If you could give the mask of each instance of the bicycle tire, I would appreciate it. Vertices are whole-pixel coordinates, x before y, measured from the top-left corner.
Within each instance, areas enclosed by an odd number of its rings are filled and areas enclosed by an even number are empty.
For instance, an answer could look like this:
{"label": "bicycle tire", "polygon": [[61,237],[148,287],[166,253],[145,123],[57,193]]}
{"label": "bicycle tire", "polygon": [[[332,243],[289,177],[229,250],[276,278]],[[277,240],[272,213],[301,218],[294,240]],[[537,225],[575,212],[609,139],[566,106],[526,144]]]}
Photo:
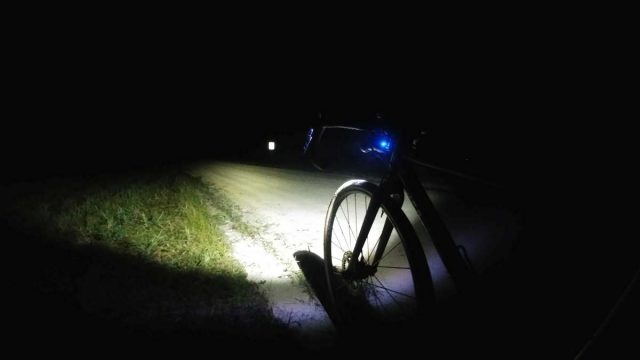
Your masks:
{"label": "bicycle tire", "polygon": [[[377,212],[375,221],[384,223],[388,219],[394,227],[385,250],[390,249],[375,267],[375,273],[360,280],[345,279],[345,271],[349,261],[354,261],[350,257],[349,251],[353,252],[353,243],[348,244],[341,219],[350,221],[350,211],[354,214],[355,232],[350,224],[348,233],[352,240],[358,236],[358,211],[368,207],[367,199],[378,193],[378,186],[364,180],[351,180],[342,185],[335,193],[329,205],[326,216],[324,238],[325,273],[328,285],[329,316],[338,329],[348,328],[362,324],[381,324],[400,323],[424,318],[435,303],[433,284],[427,261],[417,236],[409,221],[396,202],[389,197],[383,198]],[[360,262],[367,264],[379,243],[373,240],[381,225],[374,222],[369,234],[363,248]],[[405,266],[383,265],[383,261],[396,262],[406,261]],[[391,252],[398,252],[390,257]],[[350,208],[351,197],[353,202]]]}

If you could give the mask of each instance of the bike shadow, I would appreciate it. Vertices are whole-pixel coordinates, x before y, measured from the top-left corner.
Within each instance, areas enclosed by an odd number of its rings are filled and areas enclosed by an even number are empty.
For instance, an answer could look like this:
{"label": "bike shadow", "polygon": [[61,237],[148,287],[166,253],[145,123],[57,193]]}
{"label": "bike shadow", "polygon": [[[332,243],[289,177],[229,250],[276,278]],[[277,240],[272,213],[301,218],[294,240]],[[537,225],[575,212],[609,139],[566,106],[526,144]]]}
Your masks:
{"label": "bike shadow", "polygon": [[330,303],[330,295],[326,275],[324,259],[310,251],[305,250],[295,251],[293,255],[307,282],[333,322],[335,325],[336,315]]}
{"label": "bike shadow", "polygon": [[[379,355],[379,347],[374,344],[405,344],[399,351],[411,351],[419,345],[426,334],[426,328],[420,319],[399,321],[395,322],[383,321],[377,316],[365,299],[350,294],[346,283],[340,277],[334,277],[332,283],[336,285],[333,291],[335,298],[335,304],[331,301],[324,259],[310,251],[302,250],[294,253],[294,257],[307,282],[331,319],[338,335],[337,348],[346,353],[362,356],[363,354],[372,355]],[[342,316],[337,316],[338,311]],[[355,347],[354,344],[362,344]],[[417,344],[411,347],[410,344]]]}
{"label": "bike shadow", "polygon": [[[381,321],[369,304],[364,298],[352,295],[347,284],[342,278],[335,276],[332,280],[335,302],[331,302],[331,294],[328,285],[324,259],[310,251],[302,250],[294,253],[294,257],[307,282],[331,319],[339,335],[343,338],[351,338],[366,328],[366,333],[371,334],[372,330],[379,328],[389,329],[391,324]],[[404,326],[408,324],[392,324],[398,326]]]}
{"label": "bike shadow", "polygon": [[352,323],[361,323],[371,318],[369,305],[362,299],[349,294],[347,284],[340,277],[334,277],[331,282],[336,285],[333,290],[335,297],[335,303],[331,302],[331,294],[328,285],[327,276],[324,259],[310,251],[303,250],[294,252],[294,257],[306,280],[312,289],[314,293],[339,331],[350,325],[344,324],[337,324],[337,312],[348,313]]}
{"label": "bike shadow", "polygon": [[[294,257],[307,282],[331,319],[336,329],[338,336],[337,349],[358,355],[379,355],[380,347],[392,346],[395,353],[404,352],[409,356],[414,351],[426,352],[432,355],[441,355],[466,357],[484,351],[488,354],[495,352],[495,348],[487,349],[484,343],[486,337],[481,336],[481,331],[476,327],[469,327],[474,324],[469,317],[475,311],[479,311],[479,305],[471,306],[474,302],[469,299],[451,299],[437,308],[428,319],[423,318],[407,319],[392,322],[379,320],[369,309],[369,305],[364,300],[334,288],[336,303],[332,303],[327,280],[324,259],[312,252],[304,250],[295,252]],[[342,279],[336,277],[332,283],[337,284],[335,288],[347,288]],[[337,312],[348,315],[349,319],[347,323],[338,321]],[[459,341],[470,346],[460,346]]]}

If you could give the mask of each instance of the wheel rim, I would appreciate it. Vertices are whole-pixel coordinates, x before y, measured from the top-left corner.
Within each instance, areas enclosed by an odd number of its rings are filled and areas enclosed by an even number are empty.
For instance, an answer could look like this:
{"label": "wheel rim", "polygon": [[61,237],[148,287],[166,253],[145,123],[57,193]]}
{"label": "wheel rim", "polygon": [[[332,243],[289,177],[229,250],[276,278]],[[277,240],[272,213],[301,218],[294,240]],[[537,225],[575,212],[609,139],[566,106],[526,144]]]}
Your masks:
{"label": "wheel rim", "polygon": [[[417,309],[412,273],[404,246],[397,232],[393,230],[383,256],[377,264],[374,260],[374,255],[379,245],[379,239],[387,216],[383,208],[378,209],[374,222],[358,259],[353,258],[354,246],[370,200],[370,195],[360,191],[352,191],[338,199],[331,214],[330,240],[330,244],[325,244],[327,266],[333,273],[334,281],[329,281],[335,293],[334,298],[341,321],[347,321],[353,314],[353,309],[341,305],[340,294],[345,293],[364,302],[368,305],[367,315],[383,321],[398,321],[414,316]],[[351,269],[347,271],[350,263]]]}

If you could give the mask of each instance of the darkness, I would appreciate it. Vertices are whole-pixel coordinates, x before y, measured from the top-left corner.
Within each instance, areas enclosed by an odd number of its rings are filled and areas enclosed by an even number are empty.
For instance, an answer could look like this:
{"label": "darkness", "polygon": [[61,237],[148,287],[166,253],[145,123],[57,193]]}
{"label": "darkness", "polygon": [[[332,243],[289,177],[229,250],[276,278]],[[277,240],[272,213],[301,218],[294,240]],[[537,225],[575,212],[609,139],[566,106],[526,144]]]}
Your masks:
{"label": "darkness", "polygon": [[[244,74],[258,84],[249,94],[237,89],[236,78],[204,85],[194,79],[202,74],[188,74],[177,80],[164,70],[163,75],[138,73],[135,69],[115,69],[116,74],[102,74],[102,62],[91,67],[74,65],[71,73],[68,64],[60,63],[55,75],[31,72],[20,86],[25,93],[20,99],[19,110],[12,115],[11,130],[4,132],[3,153],[10,168],[16,166],[26,175],[33,171],[35,176],[73,172],[90,172],[178,162],[201,158],[220,157],[246,159],[252,156],[257,143],[264,147],[268,138],[291,137],[291,153],[302,154],[302,142],[305,131],[311,124],[353,124],[376,128],[421,129],[427,132],[424,152],[446,166],[459,166],[466,157],[488,171],[521,173],[528,166],[547,160],[549,149],[541,148],[537,139],[547,131],[547,124],[538,117],[541,110],[524,98],[535,94],[513,96],[508,89],[492,98],[481,94],[487,90],[477,88],[475,93],[426,94],[407,105],[395,103],[392,93],[388,99],[376,100],[354,98],[354,104],[326,101],[317,94],[333,92],[332,86],[318,87],[313,81],[301,85],[314,91],[301,95],[295,90],[278,89],[278,79],[268,78],[260,82],[252,73]],[[377,121],[374,115],[377,111],[385,114],[385,121]],[[319,120],[319,112],[326,117]]]}
{"label": "darkness", "polygon": [[[555,76],[569,63],[551,63],[542,55],[525,46],[513,46],[508,52],[497,42],[475,44],[472,37],[460,43],[431,43],[433,56],[417,57],[419,49],[362,45],[360,56],[340,60],[312,45],[289,48],[267,42],[258,35],[244,46],[229,39],[214,41],[198,35],[161,32],[150,34],[144,29],[101,30],[84,34],[64,25],[59,33],[35,32],[31,42],[22,42],[16,57],[18,68],[10,99],[16,108],[11,117],[11,131],[4,131],[3,154],[12,154],[18,145],[20,156],[7,156],[10,165],[37,172],[28,162],[46,164],[45,172],[88,171],[171,162],[201,157],[245,155],[246,144],[274,132],[290,132],[300,130],[317,121],[318,111],[327,111],[333,121],[369,122],[374,112],[383,111],[395,127],[419,127],[429,131],[431,144],[452,161],[471,156],[498,170],[503,164],[520,169],[535,161],[544,161],[553,151],[541,148],[537,140],[545,137],[545,148],[558,134],[558,123],[577,98],[564,89],[577,74],[571,69],[559,79]],[[341,48],[347,56],[357,51]]]}
{"label": "darkness", "polygon": [[[532,308],[526,319],[539,315],[539,323],[561,317],[565,326],[548,329],[559,339],[556,345],[564,351],[561,331],[584,331],[580,310],[610,306],[637,267],[637,257],[629,248],[633,238],[621,228],[609,225],[606,205],[594,200],[587,209],[582,204],[598,195],[582,190],[584,174],[615,175],[612,157],[595,170],[584,162],[600,151],[590,145],[607,135],[590,126],[608,123],[603,113],[611,105],[607,97],[594,97],[589,88],[600,80],[583,76],[584,66],[552,45],[546,49],[555,56],[516,45],[507,52],[498,44],[473,47],[462,45],[439,48],[425,61],[391,48],[375,48],[364,54],[365,61],[354,60],[342,65],[313,46],[293,56],[264,44],[242,53],[236,45],[212,45],[200,38],[149,40],[143,34],[112,38],[107,34],[82,35],[70,30],[75,37],[40,33],[33,42],[21,44],[30,51],[19,54],[10,99],[13,110],[5,114],[2,135],[3,183],[63,176],[90,175],[163,167],[201,159],[228,159],[254,162],[262,160],[257,154],[269,138],[285,138],[284,146],[291,150],[290,161],[301,155],[302,137],[309,126],[318,123],[318,113],[328,114],[329,122],[352,122],[378,126],[373,114],[383,112],[392,128],[424,128],[429,140],[423,152],[435,163],[470,172],[506,184],[527,214],[517,289],[549,285],[528,299],[518,298],[517,306]],[[607,338],[614,343],[629,335],[616,327],[622,337]],[[298,63],[298,59],[311,57],[315,61]],[[390,63],[385,54],[402,61]],[[557,303],[544,296],[550,292]],[[602,310],[594,311],[596,317],[602,317]]]}

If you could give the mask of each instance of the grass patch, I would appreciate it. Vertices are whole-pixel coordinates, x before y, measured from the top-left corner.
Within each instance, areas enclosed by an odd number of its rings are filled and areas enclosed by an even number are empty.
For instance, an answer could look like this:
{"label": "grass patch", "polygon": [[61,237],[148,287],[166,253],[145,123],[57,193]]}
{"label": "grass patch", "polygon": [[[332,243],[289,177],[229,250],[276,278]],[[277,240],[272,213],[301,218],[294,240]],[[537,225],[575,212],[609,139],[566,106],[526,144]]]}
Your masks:
{"label": "grass patch", "polygon": [[21,202],[19,211],[24,220],[38,224],[52,236],[66,238],[78,244],[99,244],[119,252],[147,258],[177,270],[198,270],[210,273],[243,274],[243,270],[229,254],[230,249],[219,227],[223,219],[210,215],[208,207],[216,201],[205,185],[193,178],[179,173],[146,175],[125,179],[94,179],[90,181],[58,181]]}
{"label": "grass patch", "polygon": [[[2,210],[3,222],[14,230],[6,233],[24,246],[24,251],[29,251],[33,269],[23,274],[22,282],[33,284],[31,296],[39,301],[38,309],[45,303],[62,304],[76,315],[112,320],[138,328],[172,331],[179,328],[190,334],[194,328],[225,337],[255,338],[287,336],[283,325],[274,320],[267,302],[255,283],[248,281],[243,268],[233,257],[221,228],[231,205],[199,180],[179,172],[162,172],[84,179],[61,179],[6,188],[0,192],[5,206]],[[61,309],[50,309],[49,314]]]}

